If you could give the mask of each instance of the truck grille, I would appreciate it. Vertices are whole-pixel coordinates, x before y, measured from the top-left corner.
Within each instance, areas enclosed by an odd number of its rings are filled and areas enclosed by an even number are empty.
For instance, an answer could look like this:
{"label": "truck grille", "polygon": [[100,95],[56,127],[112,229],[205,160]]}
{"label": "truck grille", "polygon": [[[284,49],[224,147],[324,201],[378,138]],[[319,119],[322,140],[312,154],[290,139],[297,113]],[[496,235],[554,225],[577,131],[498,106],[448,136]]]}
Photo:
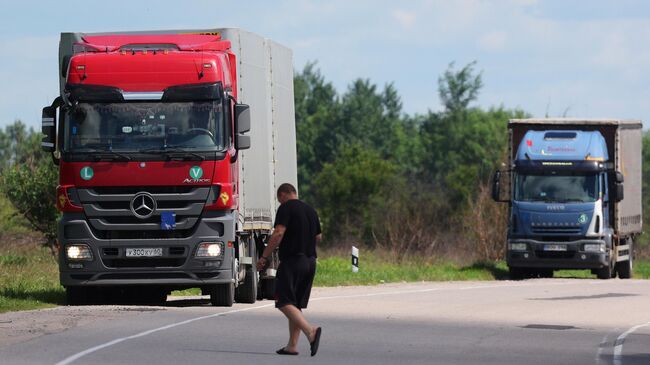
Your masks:
{"label": "truck grille", "polygon": [[[183,238],[190,237],[200,217],[210,191],[210,187],[169,186],[139,187],[97,187],[77,190],[80,202],[94,234],[103,239],[150,239]],[[150,217],[143,219],[136,216],[131,209],[131,202],[138,193],[148,193],[155,201],[157,208]],[[161,212],[172,212],[176,214],[176,226],[174,230],[162,230],[161,225]]]}
{"label": "truck grille", "polygon": [[185,262],[187,258],[142,258],[138,259],[128,258],[118,258],[116,259],[103,259],[104,264],[108,267],[115,268],[152,268],[175,267],[181,267]]}
{"label": "truck grille", "polygon": [[581,227],[562,227],[556,226],[554,227],[536,227],[532,228],[532,233],[545,234],[549,233],[554,234],[577,234],[581,233]]}
{"label": "truck grille", "polygon": [[535,253],[538,258],[559,259],[570,259],[574,257],[576,253],[575,251],[565,251],[561,252],[536,250]]}

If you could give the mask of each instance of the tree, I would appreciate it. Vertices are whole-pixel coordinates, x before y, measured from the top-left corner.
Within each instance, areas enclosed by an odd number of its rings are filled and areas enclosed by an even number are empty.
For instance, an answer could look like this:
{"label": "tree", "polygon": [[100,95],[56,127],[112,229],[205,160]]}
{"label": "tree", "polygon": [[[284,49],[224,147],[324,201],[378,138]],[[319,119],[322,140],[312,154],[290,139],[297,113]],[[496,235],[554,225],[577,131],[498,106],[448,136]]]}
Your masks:
{"label": "tree", "polygon": [[478,108],[470,108],[469,104],[476,99],[482,85],[481,74],[474,75],[475,61],[456,72],[453,68],[453,63],[439,80],[439,95],[445,107],[445,111],[438,113],[430,112],[421,125],[423,164],[422,178],[446,194],[456,208],[466,205],[467,201],[474,198],[480,183],[485,183],[496,166],[500,163],[505,152],[507,141],[507,120],[516,117],[524,117],[525,113],[518,110],[507,110],[502,107],[485,110]]}
{"label": "tree", "polygon": [[333,239],[342,238],[347,239],[352,238],[369,239],[369,233],[372,229],[373,221],[370,213],[372,205],[383,199],[382,194],[389,185],[396,179],[398,168],[393,162],[382,159],[378,153],[358,144],[351,144],[342,148],[333,162],[324,164],[322,171],[318,174],[315,180],[316,192],[316,205],[320,208],[325,230],[330,238],[330,243]]}
{"label": "tree", "polygon": [[[646,228],[650,223],[650,130],[648,130],[643,134],[642,147],[642,198],[642,215],[644,218],[644,224]],[[650,236],[646,234],[640,236],[640,243],[644,245],[647,248],[650,244]]]}
{"label": "tree", "polygon": [[294,88],[296,128],[299,190],[302,197],[308,200],[313,200],[312,185],[313,178],[322,168],[323,163],[332,160],[337,146],[336,139],[333,135],[332,126],[338,121],[339,107],[338,97],[335,89],[331,83],[326,82],[314,63],[308,63],[301,72],[294,75]]}
{"label": "tree", "polygon": [[476,99],[480,90],[483,85],[481,75],[481,73],[474,75],[474,68],[476,65],[476,61],[473,61],[457,72],[454,71],[454,62],[450,63],[448,68],[443,75],[438,80],[438,85],[439,96],[444,106],[447,113],[452,114],[461,113],[468,110],[469,103]]}
{"label": "tree", "polygon": [[37,160],[43,157],[40,150],[41,134],[35,132],[32,128],[28,129],[22,121],[17,120],[13,123],[5,127],[4,131],[0,130],[0,172],[10,166],[18,164],[32,163]]}
{"label": "tree", "polygon": [[56,209],[55,202],[56,188],[58,177],[57,169],[51,162],[50,156],[42,152],[40,148],[41,134],[32,129],[28,130],[20,120],[6,127],[4,131],[0,131],[0,156],[2,163],[0,167],[2,185],[0,191],[11,203],[16,210],[16,214],[24,218],[27,225],[31,228],[42,233],[46,239],[46,243],[52,247],[56,240],[56,224],[59,214]]}

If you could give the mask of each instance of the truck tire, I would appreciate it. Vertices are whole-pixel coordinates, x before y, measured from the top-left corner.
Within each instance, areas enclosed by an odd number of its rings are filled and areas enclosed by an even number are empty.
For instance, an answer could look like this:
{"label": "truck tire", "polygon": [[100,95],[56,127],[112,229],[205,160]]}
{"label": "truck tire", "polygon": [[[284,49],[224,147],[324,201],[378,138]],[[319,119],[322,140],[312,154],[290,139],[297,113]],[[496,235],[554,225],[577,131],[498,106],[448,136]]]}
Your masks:
{"label": "truck tire", "polygon": [[266,278],[264,279],[260,279],[258,293],[258,300],[266,299],[271,300],[275,300],[275,278]]}
{"label": "truck tire", "polygon": [[228,283],[226,284],[222,284],[214,285],[210,290],[210,300],[212,305],[215,306],[230,307],[233,305],[235,288],[234,283]]}
{"label": "truck tire", "polygon": [[247,303],[251,304],[256,302],[257,296],[259,279],[258,278],[258,273],[255,266],[257,261],[257,252],[255,243],[253,240],[249,240],[249,253],[252,258],[253,265],[248,266],[246,269],[244,282],[237,287],[235,293],[235,301],[239,303]]}
{"label": "truck tire", "polygon": [[66,301],[67,305],[71,306],[75,306],[88,304],[88,292],[87,288],[83,287],[69,286],[71,287],[66,287]]}
{"label": "truck tire", "polygon": [[528,269],[516,267],[509,267],[509,276],[510,280],[515,280],[517,281],[525,279],[529,277],[530,277],[530,272]]}
{"label": "truck tire", "polygon": [[246,270],[246,274],[244,282],[236,288],[235,297],[236,302],[241,303],[255,303],[257,298],[258,284],[258,272],[251,267]]}
{"label": "truck tire", "polygon": [[629,279],[633,277],[633,243],[630,238],[630,248],[628,253],[629,259],[625,261],[618,262],[616,265],[616,271],[620,279]]}
{"label": "truck tire", "polygon": [[607,280],[615,277],[615,272],[613,268],[612,262],[610,262],[610,264],[601,268],[596,270],[596,275],[598,279]]}
{"label": "truck tire", "polygon": [[554,273],[553,269],[541,269],[537,271],[540,278],[553,278],[554,274]]}

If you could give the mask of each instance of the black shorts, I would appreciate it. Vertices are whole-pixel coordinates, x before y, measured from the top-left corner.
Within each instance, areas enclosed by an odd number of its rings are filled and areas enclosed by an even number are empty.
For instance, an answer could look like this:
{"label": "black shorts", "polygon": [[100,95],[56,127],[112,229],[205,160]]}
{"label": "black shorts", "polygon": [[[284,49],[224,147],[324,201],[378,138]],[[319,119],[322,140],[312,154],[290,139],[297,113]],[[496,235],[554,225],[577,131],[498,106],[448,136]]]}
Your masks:
{"label": "black shorts", "polygon": [[291,304],[300,309],[307,307],[309,299],[316,268],[316,257],[301,256],[288,257],[281,261],[276,274],[275,285],[275,307],[280,308],[286,305]]}

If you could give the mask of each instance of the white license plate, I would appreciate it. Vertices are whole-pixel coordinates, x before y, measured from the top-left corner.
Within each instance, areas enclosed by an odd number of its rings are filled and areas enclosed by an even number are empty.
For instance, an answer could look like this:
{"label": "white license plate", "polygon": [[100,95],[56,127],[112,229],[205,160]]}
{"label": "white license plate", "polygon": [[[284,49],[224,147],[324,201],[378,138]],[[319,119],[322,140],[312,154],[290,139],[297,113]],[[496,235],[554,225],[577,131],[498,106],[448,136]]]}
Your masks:
{"label": "white license plate", "polygon": [[127,248],[126,251],[126,257],[155,257],[162,256],[163,252],[162,253],[162,248]]}
{"label": "white license plate", "polygon": [[567,245],[553,244],[546,244],[548,245],[544,245],[544,251],[567,251]]}

